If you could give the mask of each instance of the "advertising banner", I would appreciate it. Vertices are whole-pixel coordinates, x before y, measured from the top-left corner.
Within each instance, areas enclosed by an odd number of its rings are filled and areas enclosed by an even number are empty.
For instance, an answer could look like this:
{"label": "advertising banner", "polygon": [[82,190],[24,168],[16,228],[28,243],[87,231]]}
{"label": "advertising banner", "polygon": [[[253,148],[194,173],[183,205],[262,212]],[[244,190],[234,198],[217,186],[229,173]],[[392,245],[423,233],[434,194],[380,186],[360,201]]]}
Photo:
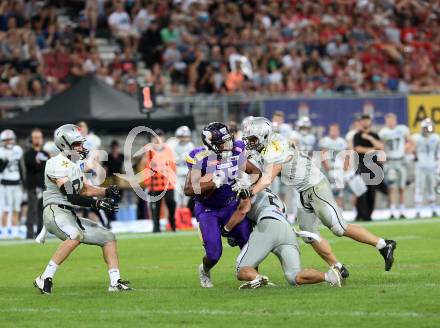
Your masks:
{"label": "advertising banner", "polygon": [[[374,123],[380,125],[384,124],[384,116],[390,112],[397,114],[399,124],[407,124],[408,120],[407,97],[401,96],[386,96],[382,97],[343,97],[321,98],[309,98],[287,99],[267,100],[264,102],[265,116],[270,119],[275,111],[284,111],[286,122],[294,124],[298,118],[305,115],[309,116],[312,122],[312,126],[319,127],[323,130],[333,123],[339,123],[342,133],[348,132],[351,124],[355,119],[366,113],[371,115],[374,119]],[[438,117],[440,124],[440,111]]]}
{"label": "advertising banner", "polygon": [[440,132],[440,95],[412,95],[408,97],[408,125],[412,132],[420,132],[420,122],[426,118],[431,118],[435,125],[435,130],[437,133]]}

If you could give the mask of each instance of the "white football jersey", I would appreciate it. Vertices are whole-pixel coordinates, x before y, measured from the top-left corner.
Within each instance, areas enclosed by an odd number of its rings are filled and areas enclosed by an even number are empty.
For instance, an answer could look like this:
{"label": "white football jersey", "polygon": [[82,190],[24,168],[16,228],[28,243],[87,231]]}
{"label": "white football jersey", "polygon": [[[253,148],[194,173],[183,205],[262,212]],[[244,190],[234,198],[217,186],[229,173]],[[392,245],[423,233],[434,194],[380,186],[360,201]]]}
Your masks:
{"label": "white football jersey", "polygon": [[84,180],[83,173],[85,163],[81,161],[74,163],[63,154],[61,153],[56,156],[51,158],[46,162],[45,173],[45,185],[46,189],[43,193],[43,202],[44,206],[51,204],[62,204],[70,206],[74,206],[69,202],[67,201],[67,197],[62,193],[56,183],[55,179],[66,178],[72,183],[74,193],[79,193],[82,189],[84,185]]}
{"label": "white football jersey", "polygon": [[387,127],[381,129],[378,134],[382,141],[384,142],[387,159],[403,159],[405,155],[405,148],[406,138],[409,134],[409,128],[404,125],[397,125],[395,128],[391,129]]}
{"label": "white football jersey", "polygon": [[252,162],[256,163],[260,169],[264,170],[263,168],[270,164],[282,164],[281,177],[282,182],[287,185],[291,185],[299,191],[303,191],[308,189],[319,183],[321,180],[325,178],[323,174],[320,170],[307,155],[305,152],[300,151],[289,144],[286,139],[278,134],[274,133],[271,137],[268,145],[261,153],[253,152],[250,153]]}
{"label": "white football jersey", "polygon": [[20,162],[23,156],[23,151],[21,147],[17,145],[13,145],[11,148],[5,147],[0,147],[0,159],[9,161],[6,167],[2,173],[2,180],[15,181],[21,181],[20,170]]}
{"label": "white football jersey", "polygon": [[343,163],[338,163],[342,160],[336,156],[341,152],[347,149],[348,146],[346,140],[341,137],[336,137],[338,138],[334,139],[328,136],[326,136],[320,140],[319,145],[322,150],[327,150],[331,152],[329,155],[329,160],[328,162],[333,169],[335,165],[339,167],[343,167]]}
{"label": "white football jersey", "polygon": [[258,224],[261,219],[265,217],[269,217],[274,218],[288,224],[286,216],[286,207],[282,200],[268,189],[265,189],[254,196],[251,201],[252,203],[251,209],[246,215],[253,223]]}
{"label": "white football jersey", "polygon": [[417,162],[417,166],[423,168],[435,168],[437,164],[438,154],[440,142],[440,137],[437,133],[432,133],[425,137],[421,134],[414,134],[412,138],[415,144],[416,150]]}
{"label": "white football jersey", "polygon": [[177,176],[185,176],[188,172],[188,168],[186,160],[186,156],[195,148],[194,143],[190,142],[183,144],[179,142],[175,145],[172,148],[174,155],[176,163],[176,172]]}
{"label": "white football jersey", "polygon": [[299,132],[295,130],[292,133],[291,138],[293,139],[298,150],[310,153],[315,149],[316,139],[315,135],[310,133],[304,135]]}

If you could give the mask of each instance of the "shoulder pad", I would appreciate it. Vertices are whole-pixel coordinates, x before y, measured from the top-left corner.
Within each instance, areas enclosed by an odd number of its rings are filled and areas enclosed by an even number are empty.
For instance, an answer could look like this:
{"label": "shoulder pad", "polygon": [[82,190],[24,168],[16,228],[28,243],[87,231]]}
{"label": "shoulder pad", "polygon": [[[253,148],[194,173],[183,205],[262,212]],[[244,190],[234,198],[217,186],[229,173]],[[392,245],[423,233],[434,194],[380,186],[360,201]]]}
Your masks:
{"label": "shoulder pad", "polygon": [[193,157],[198,161],[200,161],[209,156],[211,152],[208,150],[203,150],[199,152]]}

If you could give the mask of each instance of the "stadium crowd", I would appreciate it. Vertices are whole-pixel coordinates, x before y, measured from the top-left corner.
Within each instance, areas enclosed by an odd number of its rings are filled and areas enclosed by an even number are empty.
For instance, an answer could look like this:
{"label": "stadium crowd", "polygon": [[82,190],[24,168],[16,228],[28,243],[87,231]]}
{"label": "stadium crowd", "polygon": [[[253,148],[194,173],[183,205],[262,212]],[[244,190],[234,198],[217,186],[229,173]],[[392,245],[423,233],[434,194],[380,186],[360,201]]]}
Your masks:
{"label": "stadium crowd", "polygon": [[[50,96],[68,88],[77,79],[86,74],[93,73],[120,90],[135,94],[137,78],[156,83],[156,92],[173,94],[212,93],[232,94],[241,92],[300,93],[311,95],[326,95],[338,93],[397,92],[440,92],[440,1],[409,0],[269,1],[125,0],[50,1],[0,0],[0,95],[10,97]],[[119,49],[112,59],[102,58],[97,42],[98,37],[118,43]]]}

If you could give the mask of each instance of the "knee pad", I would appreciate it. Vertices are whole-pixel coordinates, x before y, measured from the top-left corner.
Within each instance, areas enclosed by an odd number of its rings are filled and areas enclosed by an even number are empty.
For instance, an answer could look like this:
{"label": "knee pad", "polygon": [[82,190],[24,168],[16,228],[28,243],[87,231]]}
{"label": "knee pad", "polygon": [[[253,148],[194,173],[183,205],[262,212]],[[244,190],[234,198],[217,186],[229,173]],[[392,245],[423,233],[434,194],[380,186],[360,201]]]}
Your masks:
{"label": "knee pad", "polygon": [[285,272],[285,278],[289,284],[295,286],[297,285],[296,281],[296,277],[298,272]]}
{"label": "knee pad", "polygon": [[344,235],[345,231],[345,230],[340,224],[336,224],[331,227],[331,232],[332,230],[333,234],[339,237],[342,237]]}

